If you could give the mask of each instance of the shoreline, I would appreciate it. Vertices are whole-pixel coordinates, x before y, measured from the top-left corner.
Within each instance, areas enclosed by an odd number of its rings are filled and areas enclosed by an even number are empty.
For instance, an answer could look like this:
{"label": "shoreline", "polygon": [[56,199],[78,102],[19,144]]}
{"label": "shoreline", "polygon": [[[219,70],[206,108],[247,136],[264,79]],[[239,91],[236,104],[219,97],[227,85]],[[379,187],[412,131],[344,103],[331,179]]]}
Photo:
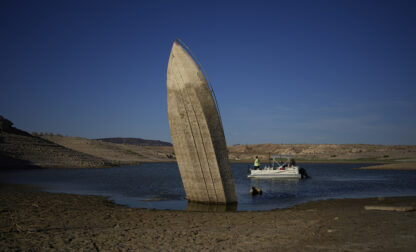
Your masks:
{"label": "shoreline", "polygon": [[[0,172],[1,170],[24,169],[95,169],[112,168],[126,166],[140,166],[141,164],[154,163],[177,163],[177,160],[165,160],[159,161],[146,161],[126,163],[116,164],[110,165],[108,164],[100,166],[93,166],[89,167],[81,166],[64,166],[44,165],[42,166],[33,164],[11,165],[0,167]],[[302,160],[296,162],[299,164],[372,164],[377,165],[390,164],[394,164],[399,162],[389,162],[373,161],[351,160]],[[251,164],[254,162],[251,160],[229,160],[230,164]],[[262,165],[266,164],[264,161]]]}
{"label": "shoreline", "polygon": [[[306,164],[372,164],[368,166],[356,168],[362,170],[416,170],[416,162],[405,162],[401,161],[391,162],[369,161],[353,160],[343,160],[339,161],[325,160],[302,160],[297,162],[299,166]],[[143,164],[170,163],[176,163],[176,161],[167,160],[169,161],[146,161],[135,163],[128,163],[116,165],[108,165],[88,167],[81,166],[77,167],[78,166],[57,166],[49,165],[51,166],[27,165],[28,164],[20,165],[13,165],[0,167],[0,171],[14,170],[35,169],[101,169],[121,167],[130,166],[140,166]],[[248,160],[234,161],[236,160],[230,160],[229,164],[245,164],[250,165],[253,163]],[[262,165],[266,164],[263,161]]]}
{"label": "shoreline", "polygon": [[[176,162],[173,146],[119,144],[86,138],[49,135],[33,135],[12,127],[0,131],[0,169],[10,166],[23,167],[30,165],[40,167],[61,168],[100,168],[135,165],[139,163]],[[283,153],[296,159],[299,164],[310,163],[329,163],[333,164],[341,163],[385,164],[399,162],[416,162],[416,145],[380,145],[358,144],[250,144],[227,146],[228,159],[230,163],[245,163],[252,164],[254,157],[258,155],[261,163],[266,163],[271,154]]]}
{"label": "shoreline", "polygon": [[403,197],[381,198],[324,200],[305,203],[290,208],[265,211],[241,212],[201,212],[174,210],[135,209],[115,204],[105,197],[41,192],[35,188],[27,186],[0,184],[0,249],[4,251],[27,250],[142,250],[146,251],[177,250],[189,251],[202,250],[249,251],[275,250],[294,251],[304,250],[313,251],[354,251],[363,250],[390,251],[394,250],[411,251],[416,247],[416,212],[375,211],[365,210],[365,206],[405,206],[416,207],[416,197]]}
{"label": "shoreline", "polygon": [[[303,159],[299,160],[295,159],[298,164],[312,163],[333,164],[347,164],[351,163],[366,164],[380,164],[391,163],[391,162],[375,160],[358,160],[354,159],[350,160],[301,160]],[[252,164],[254,160],[231,160],[228,162],[233,163],[245,163]],[[268,163],[263,161],[261,164],[268,164]]]}
{"label": "shoreline", "polygon": [[[29,191],[44,194],[70,195],[84,197],[82,196],[100,198],[104,200],[109,204],[116,206],[132,209],[155,211],[168,211],[191,212],[226,212],[231,213],[254,212],[265,212],[287,210],[305,205],[328,201],[338,201],[359,200],[376,199],[401,198],[410,198],[414,197],[416,202],[416,195],[410,196],[382,196],[350,198],[332,198],[312,199],[308,201],[304,201],[296,204],[284,207],[261,210],[237,210],[238,206],[238,203],[222,204],[212,204],[200,202],[195,202],[187,200],[187,206],[183,209],[164,209],[136,207],[131,207],[125,204],[119,204],[110,199],[111,196],[88,194],[79,194],[71,192],[51,192],[42,190],[42,187],[37,185],[8,183],[0,181],[0,191],[4,188],[14,188],[21,192]],[[158,201],[156,200],[149,199],[140,200],[141,201]],[[73,168],[76,169],[85,169],[83,168]],[[49,169],[47,168],[39,168],[42,169]]]}
{"label": "shoreline", "polygon": [[364,167],[359,168],[359,169],[366,170],[416,170],[416,163],[414,162],[400,162],[402,163],[397,162],[395,163],[390,163],[377,165]]}

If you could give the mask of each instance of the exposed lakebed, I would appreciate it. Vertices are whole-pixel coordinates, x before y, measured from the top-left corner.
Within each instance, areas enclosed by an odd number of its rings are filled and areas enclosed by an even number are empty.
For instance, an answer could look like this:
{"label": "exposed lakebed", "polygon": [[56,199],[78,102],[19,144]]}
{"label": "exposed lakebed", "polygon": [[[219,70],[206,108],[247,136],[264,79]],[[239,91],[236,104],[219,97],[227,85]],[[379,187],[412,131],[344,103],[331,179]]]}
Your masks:
{"label": "exposed lakebed", "polygon": [[[237,210],[242,211],[268,210],[278,208],[284,208],[310,201],[334,198],[355,198],[399,196],[416,196],[416,171],[362,170],[355,169],[369,164],[301,164],[312,178],[305,180],[281,179],[247,179],[248,164],[232,164],[233,174],[236,187],[238,201]],[[42,169],[14,170],[0,171],[0,182],[36,186],[47,192],[58,192],[74,194],[100,195],[108,197],[116,203],[136,208],[172,209],[176,210],[195,209],[195,207],[190,207],[185,197],[185,193],[178,168],[176,163],[146,163],[139,166],[106,168],[100,169]],[[248,194],[251,186],[260,187],[263,191],[263,195],[252,197]]]}

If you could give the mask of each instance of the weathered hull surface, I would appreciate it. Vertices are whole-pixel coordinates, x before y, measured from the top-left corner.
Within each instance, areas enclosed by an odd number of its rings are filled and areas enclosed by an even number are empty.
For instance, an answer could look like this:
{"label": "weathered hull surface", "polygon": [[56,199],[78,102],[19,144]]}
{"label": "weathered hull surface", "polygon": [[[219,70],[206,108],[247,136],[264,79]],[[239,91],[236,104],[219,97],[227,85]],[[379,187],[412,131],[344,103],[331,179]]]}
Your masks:
{"label": "weathered hull surface", "polygon": [[167,100],[169,121],[172,140],[187,199],[191,201],[211,203],[232,203],[237,202],[234,183],[230,166],[228,160],[228,154],[223,130],[217,109],[207,82],[202,72],[191,56],[176,40],[172,47],[168,65],[167,78]]}

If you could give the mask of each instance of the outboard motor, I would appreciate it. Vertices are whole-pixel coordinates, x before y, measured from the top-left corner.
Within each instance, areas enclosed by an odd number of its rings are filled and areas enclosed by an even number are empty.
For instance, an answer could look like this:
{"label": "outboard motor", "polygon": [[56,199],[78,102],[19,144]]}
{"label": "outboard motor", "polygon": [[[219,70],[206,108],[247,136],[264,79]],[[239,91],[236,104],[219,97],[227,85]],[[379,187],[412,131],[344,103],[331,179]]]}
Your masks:
{"label": "outboard motor", "polygon": [[301,174],[301,178],[304,179],[310,178],[310,176],[309,176],[304,168],[299,168],[299,173]]}

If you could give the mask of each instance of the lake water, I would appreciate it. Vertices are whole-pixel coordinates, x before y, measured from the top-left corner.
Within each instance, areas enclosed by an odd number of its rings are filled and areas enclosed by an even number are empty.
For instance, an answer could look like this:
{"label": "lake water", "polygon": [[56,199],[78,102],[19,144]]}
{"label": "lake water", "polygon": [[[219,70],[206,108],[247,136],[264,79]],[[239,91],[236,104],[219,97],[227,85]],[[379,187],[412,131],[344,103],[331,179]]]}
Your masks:
{"label": "lake water", "polygon": [[[238,199],[238,205],[234,206],[233,210],[244,211],[267,210],[278,208],[284,208],[310,201],[334,198],[357,198],[385,196],[416,196],[416,171],[359,170],[355,169],[367,164],[301,164],[312,178],[304,180],[282,179],[261,179],[247,178],[248,164],[232,164],[233,173]],[[116,203],[136,208],[174,209],[178,210],[193,209],[199,209],[187,203],[183,186],[178,168],[176,163],[146,163],[139,166],[96,169],[37,169],[0,171],[0,182],[16,184],[23,184],[36,186],[47,192],[55,192],[107,196]],[[260,187],[263,191],[263,195],[252,197],[248,194],[251,186]]]}

